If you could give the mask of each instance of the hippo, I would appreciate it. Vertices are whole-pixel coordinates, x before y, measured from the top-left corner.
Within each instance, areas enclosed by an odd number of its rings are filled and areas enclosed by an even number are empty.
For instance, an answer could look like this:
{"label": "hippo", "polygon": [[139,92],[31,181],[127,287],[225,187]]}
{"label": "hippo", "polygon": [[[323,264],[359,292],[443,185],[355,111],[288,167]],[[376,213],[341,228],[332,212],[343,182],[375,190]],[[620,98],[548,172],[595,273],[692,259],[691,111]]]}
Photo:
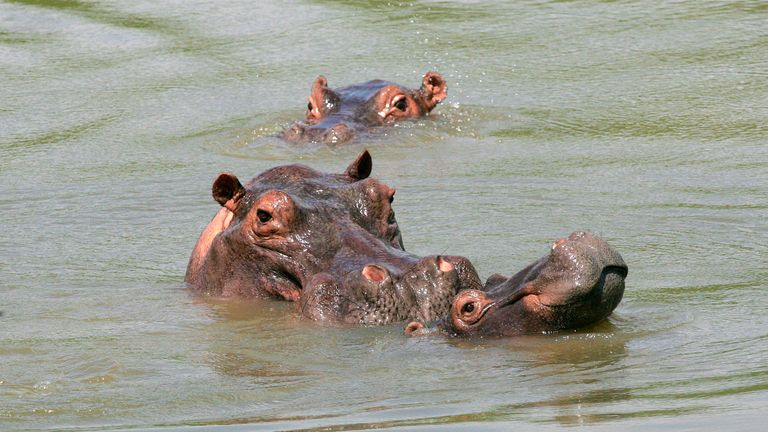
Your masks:
{"label": "hippo", "polygon": [[297,122],[282,133],[282,137],[287,141],[295,143],[317,142],[330,145],[335,145],[353,141],[356,135],[369,132],[375,128],[402,120],[419,118],[428,115],[447,95],[446,81],[439,73],[430,71],[424,75],[420,89],[409,89],[397,84],[381,80],[373,80],[364,83],[336,89],[329,89],[327,79],[320,75],[313,83],[307,107],[306,119],[302,122]]}
{"label": "hippo", "polygon": [[579,231],[559,240],[554,243],[549,254],[531,264],[510,278],[497,274],[489,277],[483,290],[470,289],[459,292],[453,300],[449,315],[430,328],[420,321],[410,322],[405,329],[405,333],[412,336],[436,333],[465,337],[504,337],[538,333],[545,333],[578,328],[601,321],[610,315],[622,299],[628,268],[620,255],[604,240],[592,233]]}
{"label": "hippo", "polygon": [[398,223],[392,207],[396,190],[371,177],[372,158],[366,149],[340,174],[325,174],[303,165],[286,165],[267,170],[243,185],[234,174],[221,173],[212,184],[212,196],[222,207],[200,236],[190,258],[185,279],[192,292],[201,296],[245,298],[275,298],[296,302],[302,315],[310,319],[329,323],[382,324],[412,320],[434,320],[448,315],[453,297],[462,289],[481,289],[482,283],[467,258],[450,256],[419,257],[405,251]]}
{"label": "hippo", "polygon": [[378,256],[377,264],[363,264],[364,259],[356,255],[361,252],[366,256],[364,244],[356,244],[341,252],[326,272],[315,275],[302,294],[300,308],[302,316],[318,321],[334,324],[351,324],[380,325],[405,322],[412,319],[423,320],[437,319],[449,313],[452,299],[458,290],[483,287],[470,260],[459,256],[431,256],[422,258],[406,253],[390,253]]}

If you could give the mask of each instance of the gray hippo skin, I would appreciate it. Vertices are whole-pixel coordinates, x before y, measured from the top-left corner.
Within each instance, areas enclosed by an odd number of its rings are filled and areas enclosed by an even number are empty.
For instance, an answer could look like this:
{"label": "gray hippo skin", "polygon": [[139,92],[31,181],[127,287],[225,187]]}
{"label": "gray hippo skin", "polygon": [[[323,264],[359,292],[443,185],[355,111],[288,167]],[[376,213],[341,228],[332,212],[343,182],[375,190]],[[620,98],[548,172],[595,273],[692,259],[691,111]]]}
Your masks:
{"label": "gray hippo skin", "polygon": [[401,120],[421,118],[426,115],[447,96],[446,82],[438,72],[429,72],[424,75],[420,89],[409,89],[394,83],[378,80],[336,89],[329,88],[326,78],[321,76],[314,81],[308,103],[306,119],[286,129],[281,136],[287,141],[297,143],[316,142],[334,145],[353,141],[357,135],[371,132],[378,128]]}
{"label": "gray hippo skin", "polygon": [[399,227],[391,206],[396,190],[369,176],[373,161],[365,150],[342,174],[325,174],[302,165],[281,166],[266,171],[243,186],[234,174],[221,174],[212,185],[212,195],[222,208],[201,234],[190,258],[185,280],[192,291],[202,296],[276,298],[298,302],[302,314],[310,319],[336,323],[381,324],[411,320],[433,320],[448,315],[452,298],[462,289],[482,287],[474,267],[465,258],[445,256],[418,257],[404,251]]}
{"label": "gray hippo skin", "polygon": [[[554,242],[550,253],[508,279],[498,274],[491,276],[486,283],[484,290],[464,290],[454,298],[449,316],[437,323],[437,331],[457,336],[472,337],[482,336],[501,337],[574,329],[598,322],[609,316],[622,299],[628,269],[621,256],[606,242],[594,234],[586,232],[574,232],[569,236]],[[406,334],[413,335],[432,333],[421,321],[409,323],[405,330]]]}

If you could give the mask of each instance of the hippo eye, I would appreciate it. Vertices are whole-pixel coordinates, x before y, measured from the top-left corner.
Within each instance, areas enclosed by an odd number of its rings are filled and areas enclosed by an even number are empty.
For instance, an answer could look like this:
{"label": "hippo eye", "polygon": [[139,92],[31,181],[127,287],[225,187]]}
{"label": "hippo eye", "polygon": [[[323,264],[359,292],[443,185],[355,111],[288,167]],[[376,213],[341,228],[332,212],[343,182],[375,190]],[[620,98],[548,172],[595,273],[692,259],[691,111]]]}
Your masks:
{"label": "hippo eye", "polygon": [[475,310],[475,306],[473,302],[468,302],[462,306],[461,311],[464,314],[470,314]]}
{"label": "hippo eye", "polygon": [[257,217],[261,223],[265,223],[269,222],[272,218],[272,215],[268,212],[264,210],[259,209],[258,211],[257,209]]}
{"label": "hippo eye", "polygon": [[395,224],[396,222],[395,214],[392,210],[389,214],[387,222],[390,224]]}
{"label": "hippo eye", "polygon": [[403,97],[395,102],[394,104],[395,108],[399,109],[401,111],[406,111],[408,105],[405,97]]}
{"label": "hippo eye", "polygon": [[311,112],[313,108],[313,106],[311,102],[309,102],[307,106],[307,109]]}

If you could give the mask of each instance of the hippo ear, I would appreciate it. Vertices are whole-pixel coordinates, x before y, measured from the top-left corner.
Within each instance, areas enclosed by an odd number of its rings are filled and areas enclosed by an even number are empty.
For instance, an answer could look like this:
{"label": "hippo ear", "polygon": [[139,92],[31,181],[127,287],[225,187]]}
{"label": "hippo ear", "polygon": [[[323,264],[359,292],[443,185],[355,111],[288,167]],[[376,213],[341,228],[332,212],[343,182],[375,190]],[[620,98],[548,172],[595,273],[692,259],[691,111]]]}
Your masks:
{"label": "hippo ear", "polygon": [[419,98],[426,113],[430,112],[436,105],[447,97],[447,87],[446,82],[442,75],[436,72],[431,71],[424,74],[422,85],[417,94],[418,100]]}
{"label": "hippo ear", "polygon": [[345,174],[352,178],[356,180],[362,180],[368,178],[372,170],[372,159],[370,154],[366,148],[358,157],[357,157],[355,161],[350,164],[346,170]]}
{"label": "hippo ear", "polygon": [[212,186],[212,194],[214,199],[221,205],[228,208],[230,211],[234,211],[234,202],[245,190],[235,175],[228,173],[222,173],[217,177]]}
{"label": "hippo ear", "polygon": [[327,88],[327,80],[325,76],[321,75],[316,78],[316,79],[313,83],[312,89],[312,93],[318,92],[321,93]]}
{"label": "hippo ear", "polygon": [[484,286],[486,290],[497,285],[499,285],[505,282],[510,278],[506,276],[498,273],[493,273],[495,274],[490,275],[486,281]]}
{"label": "hippo ear", "polygon": [[314,81],[308,103],[307,119],[320,119],[327,115],[330,109],[337,105],[338,105],[339,97],[335,92],[328,87],[326,78],[321,75]]}
{"label": "hippo ear", "polygon": [[325,93],[327,89],[327,81],[325,77],[321,75],[313,83],[308,102],[307,119],[315,118],[318,119],[322,117],[323,113],[323,102],[325,98]]}

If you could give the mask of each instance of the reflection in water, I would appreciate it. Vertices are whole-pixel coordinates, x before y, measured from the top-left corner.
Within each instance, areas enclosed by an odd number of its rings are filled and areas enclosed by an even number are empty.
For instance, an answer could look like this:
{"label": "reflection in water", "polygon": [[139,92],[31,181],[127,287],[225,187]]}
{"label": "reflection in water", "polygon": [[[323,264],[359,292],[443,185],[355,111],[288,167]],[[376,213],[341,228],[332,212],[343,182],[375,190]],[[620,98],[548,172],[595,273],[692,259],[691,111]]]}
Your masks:
{"label": "reflection in water", "polygon": [[532,336],[510,341],[510,349],[525,353],[530,357],[530,365],[537,368],[538,373],[544,376],[551,372],[539,370],[539,368],[567,367],[572,371],[593,370],[615,364],[624,358],[627,354],[625,346],[629,339],[628,335],[622,335],[615,326],[608,321],[604,321],[591,327],[573,332],[563,332],[559,334],[547,336]]}
{"label": "reflection in water", "polygon": [[274,386],[283,387],[301,383],[309,374],[305,371],[300,369],[286,369],[282,364],[271,362],[266,362],[257,358],[238,352],[228,352],[224,353],[211,353],[206,360],[217,372],[231,376],[243,378],[250,378],[252,383],[264,387],[272,387]]}
{"label": "reflection in water", "polygon": [[[499,418],[513,419],[522,416],[538,422],[549,418],[563,425],[594,423],[600,421],[599,413],[633,399],[632,390],[621,376],[626,373],[627,344],[631,341],[631,335],[623,334],[609,321],[604,321],[589,328],[552,335],[526,336],[503,340],[481,342],[508,351],[505,362],[495,366],[496,372],[500,374],[511,373],[517,382],[500,396],[500,400],[515,400],[519,390],[528,386],[538,386],[550,389],[544,398],[520,403],[502,403],[492,409]],[[465,349],[470,348],[474,341],[464,341],[459,345]]]}
{"label": "reflection in water", "polygon": [[233,377],[246,379],[249,383],[264,387],[277,387],[284,391],[291,386],[313,379],[312,374],[304,368],[292,367],[282,362],[273,360],[261,354],[255,347],[265,346],[274,352],[290,352],[294,347],[280,341],[284,338],[274,336],[274,329],[296,326],[299,332],[302,325],[295,313],[295,305],[284,301],[267,300],[197,299],[197,303],[208,310],[217,318],[205,335],[209,342],[204,359],[205,363],[218,373]]}

